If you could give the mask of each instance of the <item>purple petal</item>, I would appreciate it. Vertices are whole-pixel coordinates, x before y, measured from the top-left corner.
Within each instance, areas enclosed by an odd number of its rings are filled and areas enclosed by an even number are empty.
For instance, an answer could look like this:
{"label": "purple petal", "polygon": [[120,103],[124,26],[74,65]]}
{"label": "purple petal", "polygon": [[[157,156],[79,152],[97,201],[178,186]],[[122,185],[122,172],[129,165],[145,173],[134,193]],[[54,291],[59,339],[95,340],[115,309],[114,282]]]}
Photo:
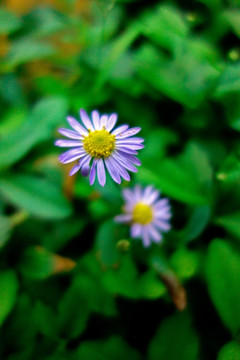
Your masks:
{"label": "purple petal", "polygon": [[169,210],[170,209],[169,202],[169,200],[164,198],[165,199],[162,199],[158,201],[154,204],[154,209],[159,210],[167,206],[169,206]]}
{"label": "purple petal", "polygon": [[133,193],[130,189],[126,188],[128,189],[124,189],[123,192],[123,196],[126,201],[132,204],[133,203],[135,202],[135,197]]}
{"label": "purple petal", "polygon": [[119,138],[124,139],[122,138],[130,137],[138,133],[141,129],[140,127],[135,127],[133,128],[132,128],[126,131],[125,130],[119,134],[117,137],[116,135],[117,140]]}
{"label": "purple petal", "polygon": [[162,240],[162,236],[156,229],[153,225],[149,224],[148,226],[148,230],[151,237],[154,241],[155,242],[157,243],[161,241]]}
{"label": "purple petal", "polygon": [[144,247],[149,247],[150,245],[150,238],[148,228],[147,226],[143,226],[143,243]]}
{"label": "purple petal", "polygon": [[129,160],[122,158],[124,157],[118,157],[116,152],[111,156],[114,158],[116,158],[119,163],[125,168],[132,172],[136,172],[138,171],[136,167],[131,164],[133,163],[129,162],[127,161]]}
{"label": "purple petal", "polygon": [[80,141],[68,140],[62,139],[58,139],[60,140],[55,141],[55,145],[61,147],[78,147],[82,145]]}
{"label": "purple petal", "polygon": [[135,199],[136,202],[140,201],[142,197],[142,190],[140,185],[136,185],[134,189],[134,193]]}
{"label": "purple petal", "polygon": [[142,225],[140,224],[133,224],[131,227],[130,233],[131,231],[131,237],[136,238],[141,236],[142,234]]}
{"label": "purple petal", "polygon": [[134,156],[130,154],[125,153],[120,151],[118,151],[114,153],[114,157],[116,154],[118,159],[120,158],[120,159],[125,162],[127,160],[131,161],[134,164],[139,166],[141,165],[141,161],[137,158]]}
{"label": "purple petal", "polygon": [[171,227],[170,224],[164,221],[162,221],[158,219],[154,219],[153,224],[160,229],[160,230],[165,232],[170,230]]}
{"label": "purple petal", "polygon": [[139,150],[145,147],[143,144],[118,144],[118,142],[116,142],[116,149],[120,149],[120,150],[124,151],[124,149],[131,150]]}
{"label": "purple petal", "polygon": [[144,140],[143,138],[136,137],[132,137],[134,138],[121,139],[117,139],[116,143],[119,144],[139,144],[145,141]]}
{"label": "purple petal", "polygon": [[75,165],[71,170],[69,174],[71,176],[75,174],[80,168],[80,163],[79,163]]}
{"label": "purple petal", "polygon": [[119,152],[121,151],[122,153],[126,153],[134,155],[138,155],[138,152],[136,150],[132,150],[128,148],[121,146],[117,146],[116,150],[120,151]]}
{"label": "purple petal", "polygon": [[58,132],[63,135],[69,138],[76,139],[83,139],[83,136],[82,136],[77,132],[70,130],[62,128],[61,128],[57,130],[59,131]]}
{"label": "purple petal", "polygon": [[114,165],[116,169],[117,167],[118,172],[123,178],[124,179],[128,181],[130,181],[130,176],[121,164],[121,162],[120,164],[117,160],[116,161],[112,155],[111,160]]}
{"label": "purple petal", "polygon": [[93,131],[94,131],[94,128],[85,110],[84,109],[80,109],[80,116],[84,125],[85,125],[86,129]]}
{"label": "purple petal", "polygon": [[92,113],[92,118],[95,129],[98,130],[100,129],[100,119],[98,111],[94,110]]}
{"label": "purple petal", "polygon": [[142,200],[147,200],[150,195],[151,195],[153,191],[153,187],[151,186],[152,185],[148,186],[144,189],[142,197]]}
{"label": "purple petal", "polygon": [[115,221],[121,223],[125,223],[125,222],[127,223],[131,221],[132,220],[132,216],[131,214],[128,214],[124,215],[119,215],[114,218]]}
{"label": "purple petal", "polygon": [[115,135],[117,139],[117,135],[118,135],[122,133],[130,127],[127,125],[123,125],[115,129],[112,133],[112,135]]}
{"label": "purple petal", "polygon": [[71,127],[75,130],[82,135],[87,136],[88,134],[88,133],[78,122],[78,121],[73,118],[74,117],[68,116],[67,119],[68,122]]}
{"label": "purple petal", "polygon": [[106,181],[106,175],[103,161],[102,159],[98,159],[97,162],[97,173],[99,184],[102,186],[104,186]]}
{"label": "purple petal", "polygon": [[105,163],[109,173],[112,178],[115,182],[119,184],[121,183],[121,179],[118,172],[114,166],[114,164],[112,162],[111,157],[109,157],[105,159]]}
{"label": "purple petal", "polygon": [[97,163],[96,159],[94,159],[92,165],[89,176],[89,179],[90,185],[94,185],[93,184],[95,180],[96,174],[96,163]]}
{"label": "purple petal", "polygon": [[106,115],[102,115],[100,121],[100,128],[103,129],[101,128],[106,127],[107,122],[108,120],[108,116]]}
{"label": "purple petal", "polygon": [[72,149],[65,152],[59,156],[59,160],[64,164],[72,162],[80,158],[86,154],[86,151],[84,149],[80,149],[79,148],[75,149]]}
{"label": "purple petal", "polygon": [[111,114],[108,121],[106,126],[106,130],[110,132],[113,128],[115,125],[117,121],[117,114]]}
{"label": "purple petal", "polygon": [[90,169],[89,162],[90,164],[91,156],[87,154],[86,156],[81,159],[80,163],[81,173],[84,177],[88,176]]}
{"label": "purple petal", "polygon": [[155,217],[161,219],[165,220],[169,220],[172,216],[172,214],[171,213],[167,211],[162,209],[163,210],[155,211],[154,212]]}
{"label": "purple petal", "polygon": [[152,194],[146,199],[146,203],[150,205],[151,205],[155,202],[158,197],[159,199],[160,193],[160,192],[156,190],[157,191],[152,192]]}

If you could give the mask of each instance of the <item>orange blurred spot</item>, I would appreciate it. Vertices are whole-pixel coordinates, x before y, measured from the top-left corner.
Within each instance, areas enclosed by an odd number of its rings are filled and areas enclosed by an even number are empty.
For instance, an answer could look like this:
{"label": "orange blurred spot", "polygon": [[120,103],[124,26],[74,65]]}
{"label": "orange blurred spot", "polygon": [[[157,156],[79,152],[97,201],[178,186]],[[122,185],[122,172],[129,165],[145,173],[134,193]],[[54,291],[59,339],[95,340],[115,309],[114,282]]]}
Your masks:
{"label": "orange blurred spot", "polygon": [[58,273],[71,271],[76,265],[76,262],[69,258],[62,257],[58,255],[54,254],[53,255],[53,265],[54,263],[53,270],[53,274],[57,274]]}
{"label": "orange blurred spot", "polygon": [[6,56],[9,50],[10,44],[8,39],[6,35],[1,35],[0,38],[0,57],[2,57]]}
{"label": "orange blurred spot", "polygon": [[172,300],[176,307],[179,311],[183,311],[186,308],[187,304],[187,298],[185,289],[179,281],[176,276],[172,271],[168,271],[168,272],[160,274],[160,276],[163,282],[168,290],[170,297],[171,295]]}
{"label": "orange blurred spot", "polygon": [[31,11],[37,4],[39,2],[36,0],[5,0],[5,4],[8,9],[15,13],[20,15],[24,15]]}

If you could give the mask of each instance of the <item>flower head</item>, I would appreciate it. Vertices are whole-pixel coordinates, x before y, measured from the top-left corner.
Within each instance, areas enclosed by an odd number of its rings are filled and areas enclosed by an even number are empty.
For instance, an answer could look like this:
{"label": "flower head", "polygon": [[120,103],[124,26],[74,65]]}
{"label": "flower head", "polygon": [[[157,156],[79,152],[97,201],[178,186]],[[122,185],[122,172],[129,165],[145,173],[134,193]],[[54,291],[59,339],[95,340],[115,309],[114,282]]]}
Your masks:
{"label": "flower head", "polygon": [[137,184],[132,190],[128,188],[123,190],[123,196],[125,200],[124,211],[125,215],[119,215],[115,217],[115,221],[123,223],[129,223],[131,226],[131,235],[134,239],[139,237],[143,239],[143,245],[146,247],[150,246],[151,242],[159,243],[162,239],[162,233],[169,231],[171,227],[169,221],[171,217],[171,210],[169,200],[165,198],[160,199],[160,193],[151,186],[148,186],[143,189]]}
{"label": "flower head", "polygon": [[59,133],[67,137],[72,140],[60,139],[55,142],[55,146],[66,147],[71,147],[72,149],[67,151],[60,155],[59,159],[63,164],[70,163],[77,160],[77,164],[73,166],[70,175],[75,174],[79,169],[84,177],[89,175],[90,185],[94,183],[96,175],[101,186],[104,186],[106,181],[106,174],[105,170],[106,168],[115,182],[121,183],[121,177],[129,182],[130,176],[127,171],[137,172],[137,168],[133,165],[141,165],[140,160],[134,156],[138,154],[137,150],[141,149],[145,146],[141,143],[145,140],[138,137],[133,137],[142,129],[139,127],[129,128],[129,125],[123,125],[113,130],[117,120],[117,115],[115,114],[100,116],[97,111],[93,111],[90,119],[85,111],[81,108],[80,113],[81,120],[84,126],[80,125],[78,121],[70,116],[66,118],[73,130],[64,129],[64,128],[59,129]]}

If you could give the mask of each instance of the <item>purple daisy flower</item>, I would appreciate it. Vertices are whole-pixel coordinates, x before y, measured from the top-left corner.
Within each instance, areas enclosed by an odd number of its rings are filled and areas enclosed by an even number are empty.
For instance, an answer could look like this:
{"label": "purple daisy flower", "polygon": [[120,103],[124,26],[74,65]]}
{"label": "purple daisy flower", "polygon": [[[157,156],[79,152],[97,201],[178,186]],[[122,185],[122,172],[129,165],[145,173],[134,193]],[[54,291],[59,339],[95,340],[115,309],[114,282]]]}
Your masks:
{"label": "purple daisy flower", "polygon": [[106,168],[114,181],[120,184],[122,178],[129,181],[131,177],[127,171],[137,172],[137,168],[133,165],[141,165],[140,160],[134,156],[138,154],[137,150],[141,149],[145,146],[141,143],[145,140],[138,137],[133,137],[142,129],[139,127],[129,128],[129,125],[123,125],[113,130],[117,120],[117,114],[105,115],[100,116],[96,109],[91,113],[92,122],[85,111],[81,108],[80,113],[81,120],[84,126],[80,125],[78,121],[70,116],[66,118],[73,130],[59,128],[58,132],[72,140],[60,139],[55,142],[56,146],[74,148],[65,152],[59,156],[59,160],[64,164],[70,163],[78,159],[77,163],[71,170],[70,175],[75,174],[79,169],[84,177],[89,175],[90,185],[94,183],[97,172],[98,180],[101,186],[104,186],[106,181]]}
{"label": "purple daisy flower", "polygon": [[143,245],[146,247],[150,246],[151,242],[159,243],[162,239],[162,233],[170,230],[171,226],[169,222],[171,215],[171,207],[167,198],[159,199],[160,195],[159,191],[155,190],[152,186],[148,186],[143,189],[137,184],[132,190],[128,188],[123,190],[123,196],[125,200],[124,210],[125,214],[116,216],[114,221],[122,223],[129,223],[131,226],[131,237],[136,238],[143,238]]}

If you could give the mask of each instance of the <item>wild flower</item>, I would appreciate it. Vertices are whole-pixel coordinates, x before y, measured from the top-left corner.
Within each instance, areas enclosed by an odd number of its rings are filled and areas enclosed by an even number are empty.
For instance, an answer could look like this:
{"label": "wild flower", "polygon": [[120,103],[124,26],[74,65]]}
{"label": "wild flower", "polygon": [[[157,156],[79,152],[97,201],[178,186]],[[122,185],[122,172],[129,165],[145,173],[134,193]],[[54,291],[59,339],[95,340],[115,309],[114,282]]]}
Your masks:
{"label": "wild flower", "polygon": [[160,192],[151,186],[148,186],[142,189],[138,184],[132,189],[127,188],[123,190],[123,196],[125,203],[123,210],[125,214],[114,217],[116,222],[127,223],[131,226],[130,232],[132,238],[142,238],[144,247],[151,246],[151,242],[160,243],[163,237],[162,233],[169,231],[171,227],[170,223],[171,213],[171,208],[169,203],[169,199],[165,198],[160,199]]}
{"label": "wild flower", "polygon": [[129,182],[130,178],[128,171],[137,172],[137,168],[133,165],[141,165],[140,161],[136,156],[139,150],[144,147],[143,143],[144,139],[138,137],[134,137],[142,128],[136,127],[131,128],[127,125],[121,125],[114,130],[117,120],[117,114],[114,113],[109,116],[104,114],[101,117],[97,110],[92,111],[90,119],[85,110],[81,109],[80,115],[83,125],[83,127],[77,120],[70,116],[66,118],[73,130],[59,128],[58,132],[71,140],[60,139],[55,142],[55,145],[61,147],[68,147],[72,148],[59,156],[59,160],[64,164],[70,163],[77,160],[77,164],[74,165],[70,173],[71,176],[80,170],[83,176],[89,176],[90,186],[95,182],[96,175],[101,186],[104,186],[106,182],[106,168],[114,182],[121,184],[121,177]]}

